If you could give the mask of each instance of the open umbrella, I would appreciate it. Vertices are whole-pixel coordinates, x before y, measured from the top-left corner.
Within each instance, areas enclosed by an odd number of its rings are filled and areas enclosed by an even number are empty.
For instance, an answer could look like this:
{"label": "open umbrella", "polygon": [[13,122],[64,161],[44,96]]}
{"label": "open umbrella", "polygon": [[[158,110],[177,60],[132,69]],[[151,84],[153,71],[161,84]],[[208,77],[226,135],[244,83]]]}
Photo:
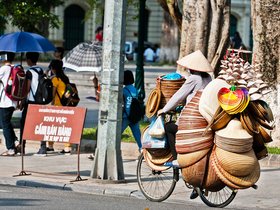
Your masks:
{"label": "open umbrella", "polygon": [[38,34],[27,32],[13,32],[11,33],[5,34],[0,37],[0,51],[15,52],[15,53],[28,52],[42,52],[55,51],[55,47],[54,46],[49,40],[42,36]]}
{"label": "open umbrella", "polygon": [[101,70],[102,58],[102,45],[96,43],[88,42],[84,42],[79,44],[66,54],[66,55],[63,59],[64,67],[72,69],[76,71],[91,71],[98,72]]}

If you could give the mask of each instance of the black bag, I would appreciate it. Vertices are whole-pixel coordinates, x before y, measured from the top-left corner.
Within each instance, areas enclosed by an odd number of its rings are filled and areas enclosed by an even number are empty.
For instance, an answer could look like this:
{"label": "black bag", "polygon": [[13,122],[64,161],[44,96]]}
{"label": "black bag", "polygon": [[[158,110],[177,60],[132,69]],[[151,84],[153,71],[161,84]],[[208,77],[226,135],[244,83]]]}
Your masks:
{"label": "black bag", "polygon": [[73,107],[77,106],[80,100],[78,93],[78,91],[75,84],[74,83],[70,83],[66,85],[65,89],[64,94],[60,97],[58,93],[57,93],[61,103],[64,106],[69,106]]}
{"label": "black bag", "polygon": [[131,123],[135,124],[141,120],[143,116],[143,111],[140,101],[139,102],[138,98],[133,97],[130,91],[127,89],[132,98],[130,109],[130,113],[128,114],[128,118]]}
{"label": "black bag", "polygon": [[38,104],[49,104],[53,99],[53,85],[51,79],[46,76],[46,74],[44,74],[43,70],[39,71],[35,68],[29,68],[35,71],[38,75],[38,84],[37,89],[35,95],[32,90],[31,88],[31,92],[32,92],[35,102]]}

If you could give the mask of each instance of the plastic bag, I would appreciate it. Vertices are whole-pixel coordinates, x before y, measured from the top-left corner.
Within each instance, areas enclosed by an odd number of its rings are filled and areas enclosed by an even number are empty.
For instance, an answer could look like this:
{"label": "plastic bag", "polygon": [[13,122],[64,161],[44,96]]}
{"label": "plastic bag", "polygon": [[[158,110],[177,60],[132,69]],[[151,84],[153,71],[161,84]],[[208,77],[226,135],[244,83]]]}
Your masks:
{"label": "plastic bag", "polygon": [[149,135],[154,138],[160,139],[164,138],[165,134],[164,126],[164,122],[162,116],[159,116],[151,126],[149,130]]}
{"label": "plastic bag", "polygon": [[149,135],[149,129],[150,131],[149,125],[144,131],[142,134],[142,146],[143,150],[145,148],[151,148],[156,149],[154,148],[158,149],[165,148],[167,147],[167,140],[165,135],[164,138],[160,139],[154,138]]}

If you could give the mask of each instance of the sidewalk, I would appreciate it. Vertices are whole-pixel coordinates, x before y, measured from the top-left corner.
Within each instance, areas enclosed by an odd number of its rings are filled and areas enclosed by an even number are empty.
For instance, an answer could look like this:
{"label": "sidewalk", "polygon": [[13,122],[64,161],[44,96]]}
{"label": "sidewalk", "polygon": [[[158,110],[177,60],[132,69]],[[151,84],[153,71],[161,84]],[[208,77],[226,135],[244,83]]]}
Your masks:
{"label": "sidewalk", "polygon": [[[46,157],[41,157],[31,156],[36,153],[39,147],[39,142],[33,141],[28,141],[26,148],[26,156],[24,156],[24,171],[32,174],[27,176],[13,176],[18,174],[22,171],[21,156],[9,157],[0,157],[1,174],[0,175],[0,184],[19,186],[44,187],[85,193],[106,195],[135,197],[141,199],[145,199],[138,187],[136,172],[137,162],[136,160],[138,155],[137,150],[137,145],[134,143],[122,143],[122,154],[125,179],[125,183],[115,183],[93,179],[90,176],[90,174],[93,162],[87,158],[89,154],[80,154],[80,172],[81,178],[87,180],[75,182],[69,182],[76,179],[77,176],[78,158],[77,154],[67,155],[61,155],[57,152],[50,154]],[[262,170],[261,177],[257,184],[259,186],[258,190],[251,189],[240,190],[234,200],[229,206],[229,208],[248,209],[252,208],[271,209],[280,209],[279,188],[280,172],[280,160],[278,156],[271,156],[261,161]],[[187,188],[181,178],[180,179],[173,193],[165,202],[184,202],[195,205],[205,205],[200,199],[190,200],[189,198],[191,190]],[[63,144],[56,143],[54,148],[58,151],[63,148]],[[0,153],[5,152],[5,147],[0,143]]]}

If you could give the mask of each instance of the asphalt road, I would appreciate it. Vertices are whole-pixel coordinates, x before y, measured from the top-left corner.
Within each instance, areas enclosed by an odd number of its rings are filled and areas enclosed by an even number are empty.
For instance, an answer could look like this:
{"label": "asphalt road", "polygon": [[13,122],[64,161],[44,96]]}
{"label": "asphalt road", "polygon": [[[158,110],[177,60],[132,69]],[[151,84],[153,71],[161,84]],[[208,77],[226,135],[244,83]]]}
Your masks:
{"label": "asphalt road", "polygon": [[[174,203],[168,202],[162,202],[160,203],[147,201],[142,199],[122,197],[117,197],[102,195],[87,194],[79,193],[71,191],[41,188],[20,187],[8,186],[0,185],[0,209],[6,210],[13,209],[26,209],[31,210],[35,209],[54,210],[52,209],[61,210],[67,209],[94,210],[141,210],[168,210],[172,209],[181,210],[205,210],[210,208],[205,206],[200,205],[192,204],[185,202],[178,202]],[[210,209],[216,209],[215,207]]]}

